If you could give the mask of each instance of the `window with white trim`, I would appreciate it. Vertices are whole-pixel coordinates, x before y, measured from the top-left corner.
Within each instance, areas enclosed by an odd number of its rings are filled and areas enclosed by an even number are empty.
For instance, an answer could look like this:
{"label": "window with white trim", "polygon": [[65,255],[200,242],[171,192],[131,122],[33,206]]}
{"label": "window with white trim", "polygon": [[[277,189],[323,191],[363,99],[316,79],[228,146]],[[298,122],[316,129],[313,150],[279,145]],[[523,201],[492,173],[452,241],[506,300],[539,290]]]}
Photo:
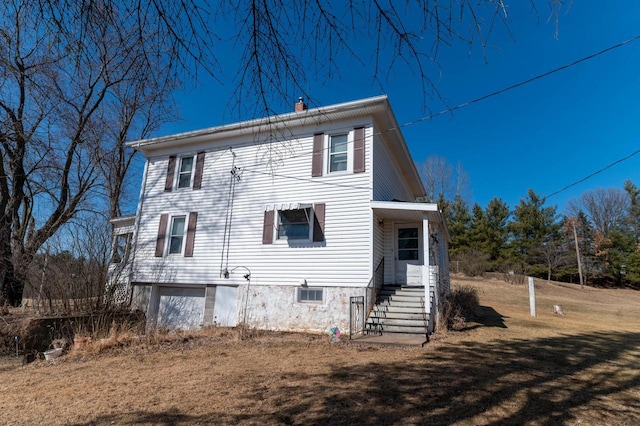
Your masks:
{"label": "window with white trim", "polygon": [[277,235],[277,239],[282,240],[287,240],[308,241],[312,240],[313,225],[313,209],[309,207],[305,208],[286,210],[282,210],[278,211]]}
{"label": "window with white trim", "polygon": [[307,242],[320,243],[325,242],[325,219],[326,203],[305,204],[301,205],[296,203],[295,205],[288,204],[271,206],[266,206],[264,213],[262,240],[262,244],[272,244],[276,241],[289,241],[289,243]]}
{"label": "window with white trim", "polygon": [[348,171],[348,134],[344,134],[330,135],[328,145],[328,169],[329,173],[335,172]]}
{"label": "window with white trim", "polygon": [[132,233],[127,233],[123,234],[115,235],[112,252],[111,263],[115,264],[125,262],[128,256],[130,249],[130,244],[132,237]]}
{"label": "window with white trim", "polygon": [[189,188],[192,186],[192,182],[194,167],[194,156],[180,157],[180,162],[177,174],[177,189],[185,188]]}
{"label": "window with white trim", "polygon": [[297,294],[297,301],[301,303],[323,303],[323,288],[309,288],[303,287],[298,289]]}
{"label": "window with white trim", "polygon": [[186,231],[186,216],[176,216],[172,217],[169,231],[168,254],[182,254],[184,245],[184,239]]}

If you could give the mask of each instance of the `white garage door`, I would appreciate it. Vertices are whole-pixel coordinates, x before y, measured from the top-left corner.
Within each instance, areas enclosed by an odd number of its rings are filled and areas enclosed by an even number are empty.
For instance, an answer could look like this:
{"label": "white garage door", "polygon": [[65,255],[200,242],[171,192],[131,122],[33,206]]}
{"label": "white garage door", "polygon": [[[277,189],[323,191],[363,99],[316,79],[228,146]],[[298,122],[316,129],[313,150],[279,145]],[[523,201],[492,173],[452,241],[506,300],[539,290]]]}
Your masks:
{"label": "white garage door", "polygon": [[186,330],[195,330],[200,328],[203,322],[204,309],[205,305],[205,288],[186,288],[160,287],[159,292],[158,326],[165,327],[171,330],[179,329]]}

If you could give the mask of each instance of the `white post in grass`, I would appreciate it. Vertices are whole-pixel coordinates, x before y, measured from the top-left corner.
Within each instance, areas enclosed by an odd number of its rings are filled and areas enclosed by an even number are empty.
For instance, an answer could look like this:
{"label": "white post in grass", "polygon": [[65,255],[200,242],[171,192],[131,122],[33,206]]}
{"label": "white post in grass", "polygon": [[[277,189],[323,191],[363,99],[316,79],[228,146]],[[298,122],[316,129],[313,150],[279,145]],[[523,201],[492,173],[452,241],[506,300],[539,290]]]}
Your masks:
{"label": "white post in grass", "polygon": [[528,277],[529,291],[530,307],[531,317],[536,317],[536,309],[535,294],[534,281],[533,277]]}

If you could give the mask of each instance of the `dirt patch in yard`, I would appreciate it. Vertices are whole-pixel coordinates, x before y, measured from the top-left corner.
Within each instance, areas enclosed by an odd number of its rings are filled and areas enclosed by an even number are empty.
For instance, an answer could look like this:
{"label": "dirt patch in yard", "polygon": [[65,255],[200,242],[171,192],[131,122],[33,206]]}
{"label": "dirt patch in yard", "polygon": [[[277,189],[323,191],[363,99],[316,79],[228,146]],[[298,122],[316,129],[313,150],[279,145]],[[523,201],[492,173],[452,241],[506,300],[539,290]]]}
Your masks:
{"label": "dirt patch in yard", "polygon": [[[282,333],[249,333],[242,338],[237,330],[213,329],[187,335],[159,336],[137,339],[126,336],[66,355],[54,361],[41,361],[19,368],[15,358],[4,358],[0,366],[0,389],[3,424],[348,424],[640,424],[640,293],[626,290],[600,290],[536,281],[538,318],[530,318],[527,286],[509,284],[499,281],[456,277],[453,285],[470,285],[479,289],[481,306],[476,322],[467,324],[465,331],[436,335],[426,347],[379,347],[343,342],[330,344],[328,336]],[[562,304],[566,316],[553,315],[553,304]]]}

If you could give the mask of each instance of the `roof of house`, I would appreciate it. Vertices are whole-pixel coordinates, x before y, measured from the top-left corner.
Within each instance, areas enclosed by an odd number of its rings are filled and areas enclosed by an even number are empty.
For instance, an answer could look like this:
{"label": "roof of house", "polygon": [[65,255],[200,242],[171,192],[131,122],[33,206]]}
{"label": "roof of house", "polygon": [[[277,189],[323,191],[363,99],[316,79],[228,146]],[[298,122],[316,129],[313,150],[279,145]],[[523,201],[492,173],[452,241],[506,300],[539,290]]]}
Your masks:
{"label": "roof of house", "polygon": [[186,150],[196,146],[228,140],[233,137],[250,135],[255,136],[265,133],[274,134],[279,132],[286,136],[294,128],[313,126],[318,127],[340,120],[351,119],[368,116],[372,116],[377,130],[385,136],[380,139],[386,142],[388,148],[399,164],[406,164],[411,166],[402,168],[402,172],[416,197],[422,196],[425,192],[421,180],[392,110],[387,95],[374,97],[278,115],[217,126],[193,131],[128,142],[127,145],[141,152],[147,157],[160,154],[164,152]]}

